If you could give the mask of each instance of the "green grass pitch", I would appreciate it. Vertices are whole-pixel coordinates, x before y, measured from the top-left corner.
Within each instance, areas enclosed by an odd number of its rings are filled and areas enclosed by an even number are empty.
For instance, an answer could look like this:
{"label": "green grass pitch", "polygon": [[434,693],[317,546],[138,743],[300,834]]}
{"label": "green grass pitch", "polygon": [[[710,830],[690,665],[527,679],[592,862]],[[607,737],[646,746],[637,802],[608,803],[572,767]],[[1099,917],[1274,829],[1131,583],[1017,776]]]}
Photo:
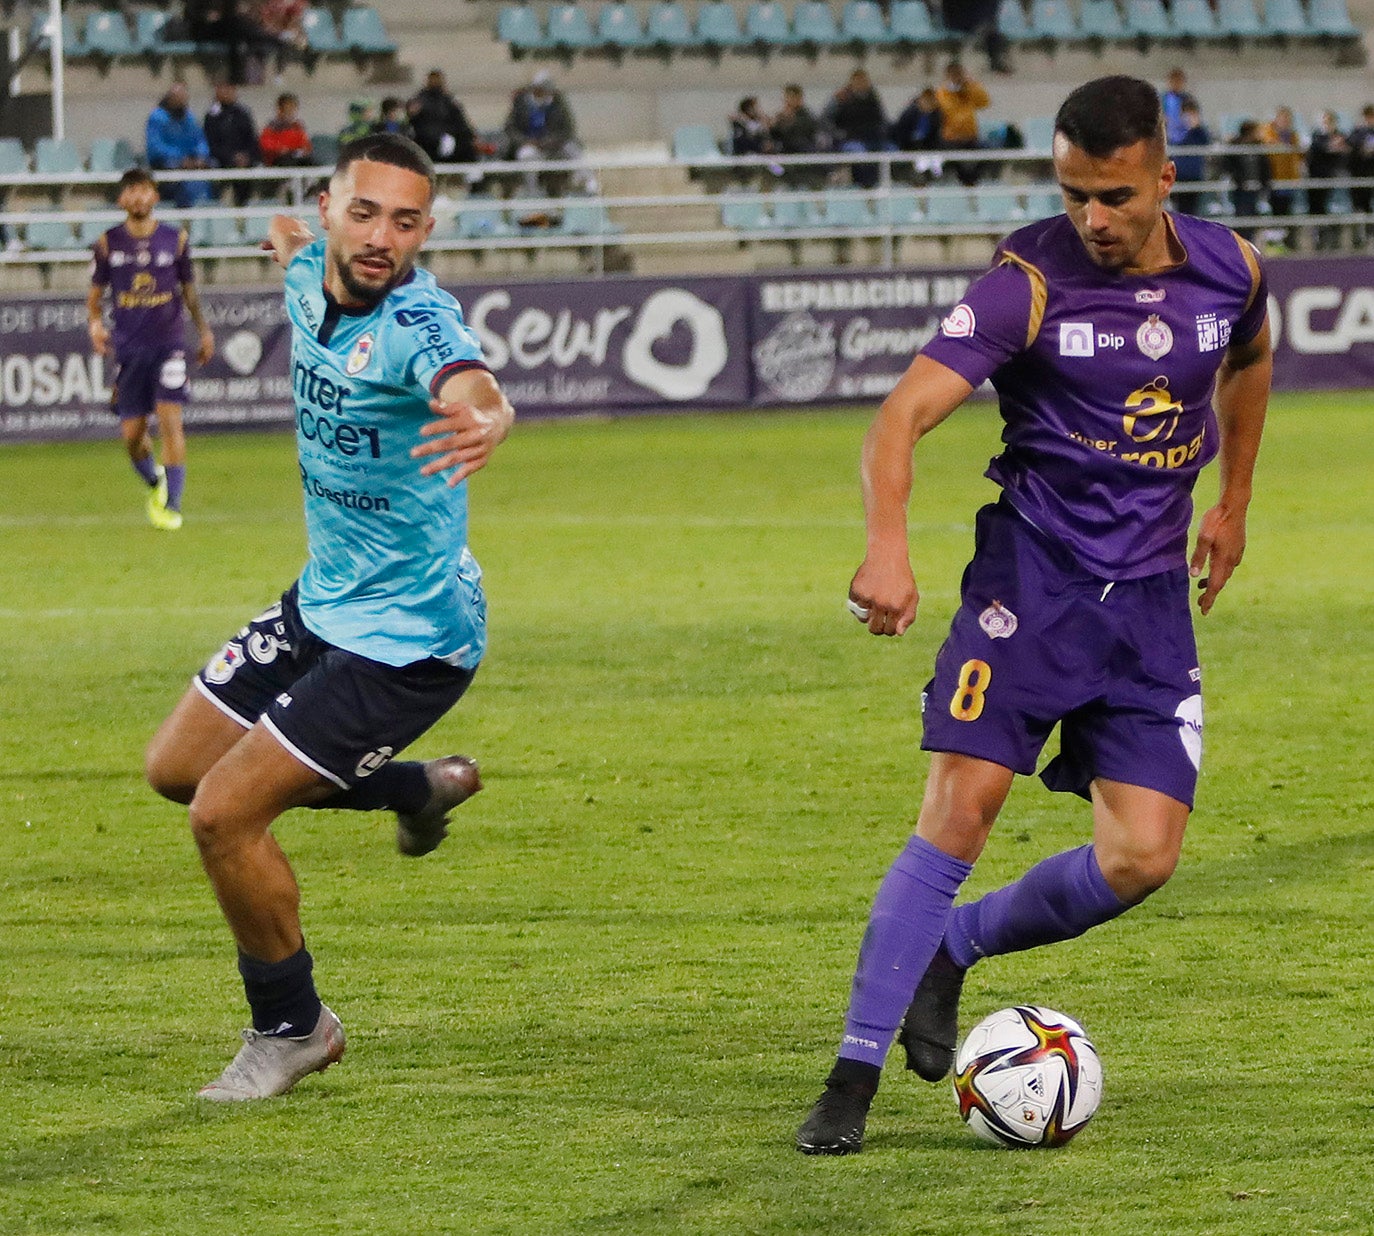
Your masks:
{"label": "green grass pitch", "polygon": [[[416,748],[423,757],[460,749],[481,759],[488,789],[461,812],[454,836],[429,859],[401,860],[386,815],[293,812],[277,828],[302,882],[304,919],[321,989],[350,1031],[345,1062],[279,1101],[226,1110],[190,1097],[231,1056],[246,1015],[229,940],[178,809],[155,798],[141,781],[141,746],[209,653],[296,576],[304,551],[293,444],[285,436],[193,438],[186,529],[171,536],[146,527],[138,488],[115,443],[0,451],[0,1233],[456,1233],[591,1236],[603,1233],[1123,1234],[1369,1232],[1374,1196],[1371,931],[1374,855],[1369,693],[1374,676],[1374,435],[1368,395],[1276,399],[1242,569],[1199,629],[1208,705],[1205,774],[1180,873],[1144,907],[1074,943],[988,962],[969,977],[963,1025],[1017,1000],[1059,1007],[1085,1023],[1106,1063],[1104,1107],[1074,1145],[1053,1153],[984,1149],[959,1122],[949,1091],[889,1068],[861,1157],[810,1160],[790,1143],[832,1060],[858,939],[876,883],[909,832],[922,784],[917,701],[953,606],[998,428],[987,407],[960,412],[921,446],[911,520],[923,613],[901,642],[867,637],[842,607],[863,543],[856,460],[867,412],[823,412],[523,425],[472,487],[472,543],[488,574],[492,650],[466,701]],[[1083,804],[1019,783],[967,892],[980,893],[1089,833]],[[1199,506],[1217,492],[1215,468],[1201,482]]]}

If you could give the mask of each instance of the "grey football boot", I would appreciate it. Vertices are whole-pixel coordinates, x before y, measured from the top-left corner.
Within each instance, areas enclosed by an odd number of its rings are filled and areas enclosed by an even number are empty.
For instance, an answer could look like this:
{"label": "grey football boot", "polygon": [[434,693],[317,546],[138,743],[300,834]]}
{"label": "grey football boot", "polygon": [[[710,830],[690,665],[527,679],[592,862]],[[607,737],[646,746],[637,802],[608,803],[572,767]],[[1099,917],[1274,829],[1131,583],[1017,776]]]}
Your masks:
{"label": "grey football boot", "polygon": [[448,813],[482,789],[482,784],[477,763],[467,756],[453,755],[425,762],[424,768],[430,787],[430,798],[420,811],[412,814],[397,813],[396,843],[401,855],[421,856],[434,850],[447,835]]}
{"label": "grey football boot", "polygon": [[244,1044],[220,1076],[197,1092],[199,1098],[220,1102],[235,1102],[267,1098],[286,1093],[301,1079],[313,1072],[322,1071],[341,1058],[345,1049],[345,1034],[340,1020],[328,1007],[322,1006],[316,1025],[309,1035],[297,1037],[273,1036],[246,1028],[242,1033]]}

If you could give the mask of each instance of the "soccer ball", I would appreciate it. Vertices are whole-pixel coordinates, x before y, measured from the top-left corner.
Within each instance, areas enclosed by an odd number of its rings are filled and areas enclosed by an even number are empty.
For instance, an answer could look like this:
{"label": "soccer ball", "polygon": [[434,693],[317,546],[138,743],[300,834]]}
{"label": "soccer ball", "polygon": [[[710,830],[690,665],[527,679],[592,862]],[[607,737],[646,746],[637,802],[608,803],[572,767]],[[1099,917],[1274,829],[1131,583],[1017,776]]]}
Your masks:
{"label": "soccer ball", "polygon": [[955,1060],[954,1092],[961,1116],[977,1135],[995,1144],[1012,1147],[1063,1146],[1093,1117],[1102,1097],[1103,1075],[1100,1058],[1081,1026],[1067,1016],[1044,1007],[1020,1006],[997,1011],[978,1023],[968,1034]]}

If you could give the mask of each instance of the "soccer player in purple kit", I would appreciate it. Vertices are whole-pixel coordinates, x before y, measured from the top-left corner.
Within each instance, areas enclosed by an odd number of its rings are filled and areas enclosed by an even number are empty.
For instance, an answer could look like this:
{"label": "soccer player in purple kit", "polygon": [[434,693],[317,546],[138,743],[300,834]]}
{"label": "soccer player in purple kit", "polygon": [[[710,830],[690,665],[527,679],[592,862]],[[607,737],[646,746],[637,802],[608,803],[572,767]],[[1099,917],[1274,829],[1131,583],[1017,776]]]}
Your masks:
{"label": "soccer player in purple kit", "polygon": [[[987,469],[1003,495],[978,513],[974,556],[962,579],[961,604],[922,697],[923,748],[933,752],[916,832],[880,884],[860,950],[838,1059],[795,1142],[807,1154],[857,1153],[885,1057],[899,1026],[909,1068],[933,1082],[953,1064],[959,995],[966,970],[981,959],[1075,937],[1136,905],[1169,879],[1179,858],[1202,752],[1201,679],[1188,604],[1192,576],[1206,615],[1239,562],[1272,371],[1265,280],[1254,247],[1221,224],[1164,211],[1175,169],[1167,158],[1160,98],[1146,81],[1115,75],[1089,82],[1071,93],[1057,114],[1053,158],[1067,213],[1021,228],[999,245],[991,270],[975,282],[885,401],[865,439],[862,468],[868,551],[850,586],[849,607],[874,635],[900,635],[913,623],[919,599],[909,557],[906,520],[915,444],[989,378],[1000,397],[1004,448]],[[1017,774],[1029,775],[1054,724],[1061,726],[1061,751],[1040,774],[1050,789],[1077,792],[1092,803],[1093,841],[1044,860],[1007,886],[955,907],[952,902],[980,852]],[[1191,559],[1187,542],[1196,476],[1214,455],[1220,459],[1220,499],[1203,515]]]}
{"label": "soccer player in purple kit", "polygon": [[[144,169],[129,169],[119,180],[118,206],[126,212],[126,221],[105,232],[94,244],[91,285],[86,302],[92,348],[101,357],[113,355],[117,366],[112,409],[120,419],[122,437],[135,470],[149,488],[147,515],[154,527],[169,531],[182,527],[181,501],[185,482],[185,442],[181,415],[188,383],[182,304],[198,330],[197,362],[204,365],[214,353],[214,338],[200,306],[186,231],[153,218],[159,195],[153,177]],[[162,442],[162,467],[154,459],[147,419],[155,413]],[[102,301],[106,287],[111,290],[114,333],[104,324]]]}

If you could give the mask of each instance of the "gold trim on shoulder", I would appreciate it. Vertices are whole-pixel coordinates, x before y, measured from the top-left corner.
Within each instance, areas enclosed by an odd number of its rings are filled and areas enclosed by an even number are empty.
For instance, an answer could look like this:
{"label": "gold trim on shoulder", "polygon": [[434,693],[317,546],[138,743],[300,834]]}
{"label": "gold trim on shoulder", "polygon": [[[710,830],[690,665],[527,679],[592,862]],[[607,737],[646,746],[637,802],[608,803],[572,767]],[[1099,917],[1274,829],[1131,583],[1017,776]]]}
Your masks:
{"label": "gold trim on shoulder", "polygon": [[1245,304],[1245,311],[1250,308],[1260,287],[1261,277],[1258,255],[1254,245],[1236,232],[1232,231],[1232,235],[1237,244],[1243,259],[1250,273],[1251,289]]}
{"label": "gold trim on shoulder", "polygon": [[1027,332],[1026,347],[1029,348],[1035,341],[1040,331],[1046,309],[1048,293],[1046,276],[1038,267],[1009,250],[1003,249],[1000,265],[1011,264],[1024,271],[1028,276],[1031,293],[1031,301]]}

